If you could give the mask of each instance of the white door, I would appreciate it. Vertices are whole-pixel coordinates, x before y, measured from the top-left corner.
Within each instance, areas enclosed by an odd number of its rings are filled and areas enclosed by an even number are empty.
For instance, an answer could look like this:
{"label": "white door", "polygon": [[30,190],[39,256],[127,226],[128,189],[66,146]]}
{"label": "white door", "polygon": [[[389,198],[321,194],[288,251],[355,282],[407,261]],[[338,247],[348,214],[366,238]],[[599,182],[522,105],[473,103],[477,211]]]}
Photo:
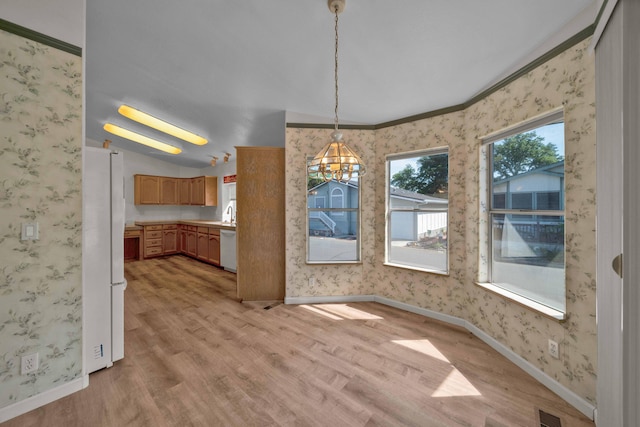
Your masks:
{"label": "white door", "polygon": [[[597,285],[598,357],[597,426],[640,426],[640,373],[639,367],[640,343],[640,292],[638,288],[640,265],[640,197],[638,193],[640,154],[640,85],[637,78],[640,73],[640,31],[637,24],[640,20],[640,3],[636,0],[619,0],[596,47],[597,159],[598,182],[597,191],[597,242],[598,246]],[[612,266],[614,259],[624,253],[623,270],[616,272]]]}

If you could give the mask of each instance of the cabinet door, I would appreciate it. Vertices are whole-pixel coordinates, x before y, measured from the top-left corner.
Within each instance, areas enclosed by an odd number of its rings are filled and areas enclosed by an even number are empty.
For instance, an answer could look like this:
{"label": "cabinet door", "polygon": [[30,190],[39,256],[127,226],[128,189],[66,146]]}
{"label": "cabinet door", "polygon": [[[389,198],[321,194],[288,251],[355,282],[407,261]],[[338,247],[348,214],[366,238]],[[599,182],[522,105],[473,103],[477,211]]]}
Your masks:
{"label": "cabinet door", "polygon": [[163,230],[163,253],[168,254],[177,252],[177,229],[171,230]]}
{"label": "cabinet door", "polygon": [[134,180],[134,200],[135,204],[160,204],[160,187],[159,183],[160,181],[158,176],[140,175],[135,175]]}
{"label": "cabinet door", "polygon": [[208,233],[197,233],[197,258],[202,260],[207,261],[209,256],[209,246]]}
{"label": "cabinet door", "polygon": [[[219,230],[216,230],[209,233],[209,248],[208,261],[216,265],[220,265],[220,239]],[[217,233],[214,232],[217,231]]]}
{"label": "cabinet door", "polygon": [[194,231],[188,231],[187,234],[187,253],[189,256],[196,257],[197,253],[197,233]]}
{"label": "cabinet door", "polygon": [[190,204],[192,205],[205,206],[205,181],[204,177],[196,177],[191,179],[191,200]]}
{"label": "cabinet door", "polygon": [[160,177],[160,203],[167,205],[178,205],[178,179],[169,177]]}
{"label": "cabinet door", "polygon": [[191,178],[180,178],[179,181],[179,187],[180,205],[189,205],[191,202]]}
{"label": "cabinet door", "polygon": [[185,228],[181,228],[184,226],[180,226],[179,231],[179,242],[178,249],[180,253],[187,253],[187,231]]}

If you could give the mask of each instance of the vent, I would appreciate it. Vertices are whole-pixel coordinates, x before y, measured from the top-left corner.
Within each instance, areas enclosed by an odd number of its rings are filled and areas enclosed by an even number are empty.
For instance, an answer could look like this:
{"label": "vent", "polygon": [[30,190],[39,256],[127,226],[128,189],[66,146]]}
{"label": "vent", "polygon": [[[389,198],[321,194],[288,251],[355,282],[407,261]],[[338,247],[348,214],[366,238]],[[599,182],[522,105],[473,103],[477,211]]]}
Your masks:
{"label": "vent", "polygon": [[560,418],[551,414],[548,413],[541,410],[538,411],[539,415],[539,423],[540,427],[562,427]]}

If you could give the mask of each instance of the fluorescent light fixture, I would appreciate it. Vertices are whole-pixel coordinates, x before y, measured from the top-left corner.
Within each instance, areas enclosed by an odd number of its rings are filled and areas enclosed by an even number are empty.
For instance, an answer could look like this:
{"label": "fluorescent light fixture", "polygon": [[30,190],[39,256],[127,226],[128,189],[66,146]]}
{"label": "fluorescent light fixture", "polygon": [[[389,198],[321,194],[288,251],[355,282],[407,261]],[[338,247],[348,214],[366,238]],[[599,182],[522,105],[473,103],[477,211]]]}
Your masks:
{"label": "fluorescent light fixture", "polygon": [[172,154],[178,154],[182,152],[180,148],[164,143],[118,126],[107,122],[104,126],[104,130],[113,134],[156,149]]}
{"label": "fluorescent light fixture", "polygon": [[198,135],[166,122],[132,107],[122,104],[117,111],[122,115],[132,120],[178,138],[196,145],[202,145],[207,144],[208,140]]}

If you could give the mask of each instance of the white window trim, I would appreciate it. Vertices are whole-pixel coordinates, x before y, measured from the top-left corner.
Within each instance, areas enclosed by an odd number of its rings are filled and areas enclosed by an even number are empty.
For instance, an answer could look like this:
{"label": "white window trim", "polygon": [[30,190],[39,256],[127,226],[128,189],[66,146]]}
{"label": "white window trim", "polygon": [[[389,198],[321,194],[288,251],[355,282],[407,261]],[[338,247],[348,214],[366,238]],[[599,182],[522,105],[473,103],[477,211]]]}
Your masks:
{"label": "white window trim", "polygon": [[[485,157],[486,167],[486,192],[484,200],[486,207],[484,214],[480,216],[486,220],[488,237],[484,254],[487,258],[486,280],[480,280],[475,284],[483,288],[531,309],[551,318],[563,322],[566,318],[566,312],[555,309],[496,285],[491,282],[492,273],[493,239],[491,215],[499,211],[506,211],[502,209],[492,209],[492,195],[493,167],[490,154],[491,144],[511,136],[530,131],[548,124],[556,120],[564,120],[565,115],[563,106],[507,128],[492,133],[480,138],[481,142],[481,159]],[[559,216],[564,216],[566,225],[566,191],[562,191],[562,210],[551,211]],[[537,213],[549,211],[521,210],[511,210],[507,213],[533,215]],[[565,302],[566,300],[566,260],[565,262]],[[566,259],[566,227],[564,240],[565,246],[565,261]]]}
{"label": "white window trim", "polygon": [[[390,230],[389,228],[391,219],[390,198],[390,182],[391,178],[390,173],[390,161],[408,159],[430,155],[449,154],[449,146],[428,148],[414,151],[387,155],[385,159],[385,168],[386,172],[385,187],[385,255],[383,265],[393,267],[435,274],[443,276],[450,276],[450,256],[449,245],[447,245],[446,254],[446,258],[447,262],[445,271],[423,267],[414,266],[400,263],[389,260],[391,242],[389,234]],[[450,227],[450,220],[449,209],[447,209],[447,234],[449,237]],[[396,209],[395,212],[402,211],[402,209]],[[421,212],[431,212],[425,210]]]}

